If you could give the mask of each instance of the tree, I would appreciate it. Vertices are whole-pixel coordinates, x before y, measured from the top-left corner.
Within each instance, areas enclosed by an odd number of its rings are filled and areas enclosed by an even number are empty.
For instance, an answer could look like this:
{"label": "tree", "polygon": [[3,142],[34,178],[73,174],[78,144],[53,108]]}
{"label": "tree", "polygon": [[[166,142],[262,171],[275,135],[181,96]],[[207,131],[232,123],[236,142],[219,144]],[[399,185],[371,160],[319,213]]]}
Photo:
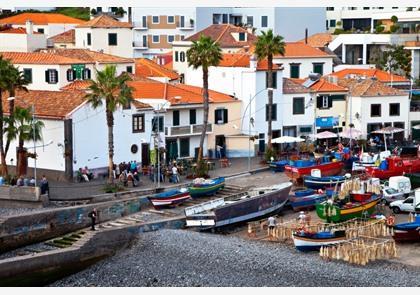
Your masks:
{"label": "tree", "polygon": [[132,100],[132,88],[126,84],[131,80],[130,76],[126,73],[117,76],[116,71],[116,65],[108,65],[103,71],[96,71],[96,81],[90,80],[91,84],[89,87],[89,92],[85,97],[88,102],[95,109],[102,106],[105,101],[105,107],[106,119],[108,130],[108,182],[113,184],[113,165],[114,147],[113,134],[114,118],[113,113],[120,107],[130,104]]}
{"label": "tree", "polygon": [[9,74],[11,64],[9,60],[3,59],[3,55],[0,55],[0,159],[1,161],[0,172],[2,176],[7,176],[8,173],[7,169],[5,152],[4,151],[4,143],[3,138],[4,132],[4,128],[3,100],[3,95],[8,88],[8,82],[7,78]]}
{"label": "tree", "polygon": [[[34,137],[36,142],[42,139],[42,128],[44,127],[44,123],[41,121],[35,121],[29,108],[16,107],[12,116],[5,118],[5,122],[7,123],[7,127],[5,129],[5,133],[8,141],[11,141],[17,139],[18,143],[17,156],[16,171],[16,175],[21,176],[26,174],[27,166],[27,160],[28,154],[23,146],[26,141],[33,141]],[[33,155],[35,157],[37,156]]]}
{"label": "tree", "polygon": [[400,45],[388,45],[386,50],[380,50],[375,52],[371,52],[371,56],[370,62],[375,63],[377,68],[394,73],[400,74],[409,77],[411,72],[411,51],[404,49],[404,46]]}
{"label": "tree", "polygon": [[391,17],[391,20],[394,24],[398,22],[398,17],[394,15]]}
{"label": "tree", "polygon": [[[197,165],[201,167],[202,162],[204,141],[206,134],[208,122],[209,101],[208,86],[208,71],[210,66],[217,66],[222,59],[222,52],[219,44],[215,41],[214,41],[209,37],[201,35],[198,41],[193,41],[191,48],[187,51],[187,55],[188,65],[193,67],[195,69],[202,68],[203,90],[203,102],[204,106],[203,121],[203,126],[200,139],[199,153],[198,154]],[[201,169],[196,169],[199,171]]]}
{"label": "tree", "polygon": [[259,61],[267,58],[268,66],[267,76],[268,78],[268,88],[272,88],[268,92],[268,149],[272,148],[271,138],[272,140],[272,116],[273,94],[272,87],[273,89],[273,73],[272,75],[273,67],[273,55],[279,54],[284,56],[285,50],[285,44],[282,36],[274,35],[272,30],[270,29],[266,32],[263,31],[261,35],[259,35],[255,44],[255,52]]}
{"label": "tree", "polygon": [[126,14],[126,12],[123,7],[118,7],[115,12],[115,16],[116,15],[121,17],[125,15],[123,14]]}

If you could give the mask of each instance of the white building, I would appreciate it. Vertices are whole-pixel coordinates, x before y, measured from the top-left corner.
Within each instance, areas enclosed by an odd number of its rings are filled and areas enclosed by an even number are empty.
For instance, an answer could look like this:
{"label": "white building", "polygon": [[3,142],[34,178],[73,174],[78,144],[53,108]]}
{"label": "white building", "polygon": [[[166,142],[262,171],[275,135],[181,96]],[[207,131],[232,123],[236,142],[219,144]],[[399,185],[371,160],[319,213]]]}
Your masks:
{"label": "white building", "polygon": [[75,18],[70,17],[65,15],[54,13],[29,13],[25,12],[23,13],[1,19],[0,20],[0,25],[10,25],[14,28],[25,28],[28,20],[32,21],[34,30],[35,31],[46,35],[47,38],[64,32],[74,28],[76,26],[85,22],[85,21]]}
{"label": "white building", "polygon": [[85,48],[90,50],[123,57],[133,57],[133,39],[132,24],[125,22],[121,22],[107,15],[103,14],[89,21],[77,26],[75,29],[75,48]]}
{"label": "white building", "polygon": [[[22,107],[31,107],[34,103],[36,119],[42,120],[45,126],[42,131],[43,140],[36,143],[37,147],[36,152],[38,156],[36,164],[38,178],[42,174],[46,174],[49,179],[58,179],[71,178],[80,167],[88,166],[95,174],[107,172],[108,158],[108,142],[106,116],[103,106],[95,110],[85,101],[86,92],[81,90],[61,91],[45,91],[31,90],[27,92],[20,92],[16,93],[15,105]],[[125,161],[135,160],[147,165],[149,161],[149,151],[152,140],[150,124],[153,113],[151,107],[134,100],[129,109],[120,109],[114,113],[114,163],[119,163]],[[8,165],[16,165],[16,156],[15,152],[17,143],[13,141],[6,159]],[[33,175],[34,160],[28,158],[28,174]],[[33,152],[33,142],[29,141],[24,143],[29,152]],[[8,110],[8,102],[4,98],[3,103],[4,110]]]}
{"label": "white building", "polygon": [[31,21],[27,21],[25,28],[18,28],[8,27],[0,28],[0,52],[6,51],[25,52],[32,52],[40,48],[46,48],[47,43],[45,35],[41,33],[35,32],[33,29],[33,25]]}

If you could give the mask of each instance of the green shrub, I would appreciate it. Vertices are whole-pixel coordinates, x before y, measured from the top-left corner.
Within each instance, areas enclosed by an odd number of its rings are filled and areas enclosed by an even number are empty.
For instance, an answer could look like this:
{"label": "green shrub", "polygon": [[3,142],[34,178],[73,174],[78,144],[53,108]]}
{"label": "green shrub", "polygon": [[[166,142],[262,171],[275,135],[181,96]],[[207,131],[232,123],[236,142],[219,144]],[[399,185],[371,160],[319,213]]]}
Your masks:
{"label": "green shrub", "polygon": [[124,187],[118,184],[106,184],[103,189],[104,192],[107,193],[114,193],[122,191],[126,190],[125,189]]}
{"label": "green shrub", "polygon": [[275,154],[274,150],[269,148],[269,149],[266,150],[264,157],[266,162],[271,162],[271,158],[275,156]]}
{"label": "green shrub", "polygon": [[398,17],[394,15],[391,17],[391,20],[394,24],[398,22]]}
{"label": "green shrub", "polygon": [[335,35],[341,34],[346,32],[345,31],[345,30],[340,28],[336,28],[333,33]]}
{"label": "green shrub", "polygon": [[398,31],[399,27],[398,25],[391,25],[390,29],[391,33],[394,33]]}
{"label": "green shrub", "polygon": [[380,33],[384,31],[384,27],[381,25],[377,25],[375,28],[376,33]]}

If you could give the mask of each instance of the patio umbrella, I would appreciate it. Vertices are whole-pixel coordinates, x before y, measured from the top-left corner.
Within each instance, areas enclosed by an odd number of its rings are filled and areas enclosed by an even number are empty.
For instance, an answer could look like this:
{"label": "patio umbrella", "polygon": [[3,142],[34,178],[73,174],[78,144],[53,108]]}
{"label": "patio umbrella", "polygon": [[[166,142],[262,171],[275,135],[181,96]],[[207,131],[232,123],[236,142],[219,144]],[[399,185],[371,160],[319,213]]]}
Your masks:
{"label": "patio umbrella", "polygon": [[325,132],[321,132],[314,135],[315,138],[320,139],[336,138],[337,136],[337,134],[329,131],[323,131]]}
{"label": "patio umbrella", "polygon": [[291,143],[302,142],[306,140],[299,137],[283,136],[280,137],[276,138],[271,140],[271,143],[276,143],[280,144],[285,143]]}
{"label": "patio umbrella", "polygon": [[350,128],[343,130],[343,132],[340,132],[339,135],[344,138],[348,138],[352,139],[357,137],[361,135],[362,135],[362,131],[359,130],[354,128]]}
{"label": "patio umbrella", "polygon": [[404,129],[390,126],[377,130],[372,132],[372,133],[383,134],[384,137],[385,151],[387,151],[387,146],[386,139],[385,135],[388,134],[392,134],[402,132],[404,131]]}

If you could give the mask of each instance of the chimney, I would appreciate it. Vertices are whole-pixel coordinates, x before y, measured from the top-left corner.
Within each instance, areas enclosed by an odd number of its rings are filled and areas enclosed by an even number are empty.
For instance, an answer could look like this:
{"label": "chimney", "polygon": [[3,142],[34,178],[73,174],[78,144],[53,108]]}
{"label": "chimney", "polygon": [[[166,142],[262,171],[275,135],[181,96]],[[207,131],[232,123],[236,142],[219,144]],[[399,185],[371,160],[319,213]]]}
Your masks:
{"label": "chimney", "polygon": [[33,34],[33,24],[31,20],[26,20],[26,33],[29,35]]}
{"label": "chimney", "polygon": [[249,66],[251,70],[256,70],[257,66],[257,59],[255,55],[251,55],[250,58],[250,62]]}
{"label": "chimney", "polygon": [[305,44],[309,43],[308,42],[308,39],[307,41],[308,37],[308,28],[305,28]]}

